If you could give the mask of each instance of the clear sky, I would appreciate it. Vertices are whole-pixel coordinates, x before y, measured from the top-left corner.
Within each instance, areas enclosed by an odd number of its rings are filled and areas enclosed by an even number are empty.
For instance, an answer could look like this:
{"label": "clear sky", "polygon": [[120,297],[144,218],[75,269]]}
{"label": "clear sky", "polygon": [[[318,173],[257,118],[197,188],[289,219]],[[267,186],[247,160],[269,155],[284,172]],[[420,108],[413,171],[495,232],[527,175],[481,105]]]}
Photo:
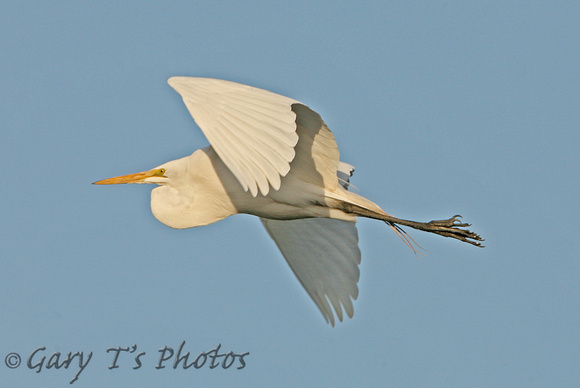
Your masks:
{"label": "clear sky", "polygon": [[[79,370],[78,355],[65,370],[66,353],[83,352],[83,363],[93,354],[73,387],[184,386],[424,387],[573,386],[580,381],[580,254],[578,243],[580,212],[580,6],[578,2],[420,2],[210,1],[119,2],[21,1],[0,4],[0,161],[2,167],[0,305],[0,386],[67,386]],[[360,220],[361,275],[354,317],[333,328],[326,324],[255,216],[235,216],[207,227],[175,231],[158,222],[149,211],[150,185],[92,186],[95,180],[146,170],[208,145],[178,96],[165,82],[174,74],[222,78],[261,87],[297,99],[319,112],[336,135],[342,159],[356,166],[353,185],[396,217],[428,221],[460,214],[487,240],[485,249],[414,231],[409,233],[429,252],[418,259],[385,224],[370,220]],[[229,367],[174,368],[167,346],[176,352],[184,340],[182,356],[190,351],[190,361],[222,344],[217,354],[248,354]],[[113,370],[114,348],[135,346],[134,353],[121,352]]]}

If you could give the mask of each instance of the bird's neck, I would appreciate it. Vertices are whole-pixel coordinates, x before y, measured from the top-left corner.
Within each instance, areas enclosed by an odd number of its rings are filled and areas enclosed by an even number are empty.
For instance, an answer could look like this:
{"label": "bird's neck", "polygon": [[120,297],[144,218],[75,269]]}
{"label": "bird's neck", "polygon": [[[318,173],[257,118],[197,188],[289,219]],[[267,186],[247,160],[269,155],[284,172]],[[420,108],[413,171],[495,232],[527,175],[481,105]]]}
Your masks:
{"label": "bird's neck", "polygon": [[218,221],[237,213],[230,197],[224,188],[221,180],[217,173],[211,160],[205,149],[197,151],[188,158],[191,166],[183,175],[183,182],[176,182],[174,187],[167,185],[154,189],[151,194],[151,206],[154,216],[161,222],[173,228],[181,229],[207,225]]}

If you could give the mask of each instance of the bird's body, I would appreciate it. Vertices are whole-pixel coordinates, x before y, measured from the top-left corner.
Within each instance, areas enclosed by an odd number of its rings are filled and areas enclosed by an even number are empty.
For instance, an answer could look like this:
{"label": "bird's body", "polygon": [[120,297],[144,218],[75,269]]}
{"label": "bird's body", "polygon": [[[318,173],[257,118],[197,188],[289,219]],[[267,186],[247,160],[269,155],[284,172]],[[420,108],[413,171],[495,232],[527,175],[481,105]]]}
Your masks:
{"label": "bird's body", "polygon": [[[355,221],[355,216],[322,205],[325,201],[324,188],[309,182],[300,181],[291,172],[283,178],[281,188],[266,195],[258,193],[256,197],[245,191],[211,146],[196,151],[191,155],[179,160],[175,167],[184,169],[179,174],[182,185],[177,180],[173,186],[162,185],[152,190],[151,201],[153,214],[161,222],[173,228],[181,229],[207,225],[218,221],[235,214],[248,214],[270,219],[283,220],[310,218],[334,218]],[[173,161],[158,167],[172,172]],[[285,184],[286,180],[293,181],[294,184]],[[170,173],[166,173],[168,178],[172,178]]]}
{"label": "bird's body", "polygon": [[455,217],[447,220],[425,223],[403,220],[390,216],[374,203],[348,190],[348,180],[353,170],[350,165],[340,162],[338,149],[333,135],[319,115],[298,101],[259,89],[227,81],[201,78],[173,77],[168,81],[182,96],[193,117],[212,144],[196,151],[189,156],[166,163],[152,170],[96,182],[100,184],[131,183],[154,183],[159,185],[151,193],[151,206],[154,216],[165,225],[179,229],[207,225],[238,213],[259,216],[300,281],[328,321],[335,323],[330,304],[341,321],[343,308],[351,318],[353,313],[352,299],[357,299],[360,257],[355,221],[360,216],[386,221],[410,246],[412,242],[396,224],[401,224],[479,245],[480,236],[459,228],[468,225],[458,223]]}

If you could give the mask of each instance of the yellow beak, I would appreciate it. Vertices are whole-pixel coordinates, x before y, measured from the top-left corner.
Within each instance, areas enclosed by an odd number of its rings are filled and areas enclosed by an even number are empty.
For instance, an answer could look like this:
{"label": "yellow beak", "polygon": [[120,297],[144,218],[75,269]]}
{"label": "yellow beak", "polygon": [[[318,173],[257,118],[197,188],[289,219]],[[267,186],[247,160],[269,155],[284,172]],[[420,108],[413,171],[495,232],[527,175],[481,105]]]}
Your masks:
{"label": "yellow beak", "polygon": [[158,170],[152,170],[150,171],[142,172],[126,175],[110,178],[98,181],[92,184],[103,185],[117,184],[136,183],[144,183],[145,179],[154,176],[158,176]]}
{"label": "yellow beak", "polygon": [[106,179],[95,182],[92,184],[103,185],[115,184],[138,183],[143,183],[145,179],[151,176],[148,172],[141,172],[122,176],[120,176]]}

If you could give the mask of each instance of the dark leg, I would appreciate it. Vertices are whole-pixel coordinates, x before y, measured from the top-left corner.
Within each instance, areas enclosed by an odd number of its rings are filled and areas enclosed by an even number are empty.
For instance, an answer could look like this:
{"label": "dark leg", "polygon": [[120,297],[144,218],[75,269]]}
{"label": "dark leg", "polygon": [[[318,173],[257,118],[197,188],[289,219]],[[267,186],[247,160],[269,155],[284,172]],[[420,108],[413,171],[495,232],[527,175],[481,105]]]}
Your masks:
{"label": "dark leg", "polygon": [[446,237],[451,237],[471,244],[482,248],[480,241],[484,241],[479,235],[466,229],[459,229],[470,226],[470,224],[462,223],[457,219],[462,217],[458,215],[446,220],[434,220],[426,223],[399,219],[389,215],[382,220],[390,224],[395,224],[407,226],[420,230],[437,234]]}

